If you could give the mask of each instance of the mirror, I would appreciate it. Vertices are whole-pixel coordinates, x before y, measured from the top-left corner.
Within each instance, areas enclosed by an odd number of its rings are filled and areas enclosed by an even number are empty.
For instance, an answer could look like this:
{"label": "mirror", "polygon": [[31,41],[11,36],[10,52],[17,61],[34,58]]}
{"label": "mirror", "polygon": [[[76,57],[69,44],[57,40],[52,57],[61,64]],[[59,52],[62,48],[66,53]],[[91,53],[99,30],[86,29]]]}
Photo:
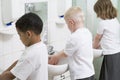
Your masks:
{"label": "mirror", "polygon": [[42,18],[43,22],[46,22],[48,17],[47,16],[48,11],[47,13],[48,9],[47,10],[48,5],[47,2],[39,2],[37,3],[26,3],[25,6],[25,13],[27,13],[32,12],[36,14]]}
{"label": "mirror", "polygon": [[43,30],[41,34],[43,42],[46,44],[48,43],[48,31],[46,30],[48,30],[47,26],[49,25],[47,25],[48,21],[47,23],[48,17],[48,2],[39,2],[35,3],[26,3],[25,6],[25,13],[27,13],[31,12],[36,14],[41,17],[42,20],[44,25],[43,26]]}

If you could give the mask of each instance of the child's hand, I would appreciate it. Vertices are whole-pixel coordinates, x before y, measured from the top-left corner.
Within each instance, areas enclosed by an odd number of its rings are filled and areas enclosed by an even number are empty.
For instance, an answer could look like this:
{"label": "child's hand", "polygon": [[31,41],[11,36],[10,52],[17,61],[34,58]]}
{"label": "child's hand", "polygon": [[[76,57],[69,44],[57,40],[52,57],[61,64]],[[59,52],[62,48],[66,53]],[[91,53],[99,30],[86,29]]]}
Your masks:
{"label": "child's hand", "polygon": [[54,65],[58,64],[59,60],[57,57],[57,55],[49,55],[48,64],[50,64]]}

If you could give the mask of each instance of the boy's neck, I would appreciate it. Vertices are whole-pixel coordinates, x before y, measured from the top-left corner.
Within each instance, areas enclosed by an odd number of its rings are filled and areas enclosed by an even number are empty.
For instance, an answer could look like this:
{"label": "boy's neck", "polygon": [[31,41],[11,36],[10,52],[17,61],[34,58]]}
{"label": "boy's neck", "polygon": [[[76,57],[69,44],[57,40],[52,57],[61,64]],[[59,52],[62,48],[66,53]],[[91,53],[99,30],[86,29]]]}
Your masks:
{"label": "boy's neck", "polygon": [[36,35],[38,36],[33,36],[32,38],[29,46],[30,46],[37,43],[41,41],[40,35]]}
{"label": "boy's neck", "polygon": [[82,23],[77,25],[76,24],[76,29],[74,30],[80,29],[78,28],[83,28],[84,26],[84,24]]}

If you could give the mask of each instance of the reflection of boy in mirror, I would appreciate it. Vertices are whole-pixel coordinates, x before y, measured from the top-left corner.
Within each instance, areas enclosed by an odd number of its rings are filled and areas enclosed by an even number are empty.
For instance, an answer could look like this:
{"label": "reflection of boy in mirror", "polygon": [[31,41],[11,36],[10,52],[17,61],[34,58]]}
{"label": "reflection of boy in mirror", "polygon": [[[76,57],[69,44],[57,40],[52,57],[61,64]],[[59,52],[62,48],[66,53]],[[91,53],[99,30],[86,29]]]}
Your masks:
{"label": "reflection of boy in mirror", "polygon": [[23,15],[16,23],[16,28],[21,40],[26,47],[25,52],[24,50],[23,54],[19,60],[17,61],[12,65],[5,71],[0,75],[0,80],[13,80],[15,78],[18,80],[48,80],[48,56],[47,49],[44,43],[41,41],[40,36],[43,26],[43,23],[41,19],[36,14],[32,13],[30,13]]}

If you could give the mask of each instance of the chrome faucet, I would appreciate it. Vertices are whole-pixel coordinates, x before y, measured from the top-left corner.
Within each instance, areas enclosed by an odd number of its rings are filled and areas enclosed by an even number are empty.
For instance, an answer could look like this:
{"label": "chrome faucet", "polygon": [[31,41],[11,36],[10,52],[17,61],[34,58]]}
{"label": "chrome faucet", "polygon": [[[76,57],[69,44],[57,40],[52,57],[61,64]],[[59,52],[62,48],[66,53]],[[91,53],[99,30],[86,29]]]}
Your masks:
{"label": "chrome faucet", "polygon": [[53,51],[53,45],[52,47],[51,45],[47,47],[48,51],[48,54],[51,55],[55,53],[54,49]]}

